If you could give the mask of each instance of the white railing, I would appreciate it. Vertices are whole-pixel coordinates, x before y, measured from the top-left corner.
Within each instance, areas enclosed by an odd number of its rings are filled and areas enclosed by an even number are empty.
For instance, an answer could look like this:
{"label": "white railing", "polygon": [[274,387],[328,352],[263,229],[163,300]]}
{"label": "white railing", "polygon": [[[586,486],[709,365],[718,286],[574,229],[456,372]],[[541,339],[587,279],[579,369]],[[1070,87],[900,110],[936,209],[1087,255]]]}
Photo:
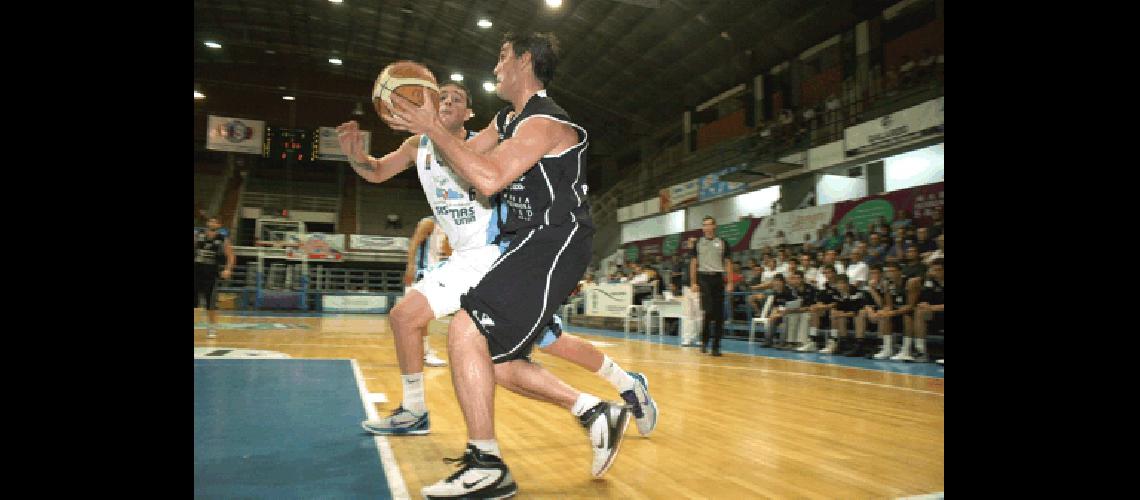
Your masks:
{"label": "white railing", "polygon": [[337,197],[306,196],[298,195],[291,196],[275,193],[253,192],[246,191],[243,195],[241,206],[274,209],[286,207],[286,200],[289,199],[288,208],[294,210],[324,212],[339,212],[339,201]]}

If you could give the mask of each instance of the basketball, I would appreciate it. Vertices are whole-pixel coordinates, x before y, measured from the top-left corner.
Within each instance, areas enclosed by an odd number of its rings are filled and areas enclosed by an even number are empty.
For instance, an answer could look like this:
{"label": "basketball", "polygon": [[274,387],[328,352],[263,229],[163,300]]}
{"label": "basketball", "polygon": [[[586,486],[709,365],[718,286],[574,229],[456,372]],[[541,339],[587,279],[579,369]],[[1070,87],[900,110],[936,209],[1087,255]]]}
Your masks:
{"label": "basketball", "polygon": [[374,106],[377,113],[383,120],[391,117],[392,96],[393,92],[409,100],[417,106],[422,105],[426,94],[438,110],[439,100],[438,86],[434,76],[428,68],[419,63],[411,61],[397,61],[385,67],[376,80],[374,86],[372,96]]}

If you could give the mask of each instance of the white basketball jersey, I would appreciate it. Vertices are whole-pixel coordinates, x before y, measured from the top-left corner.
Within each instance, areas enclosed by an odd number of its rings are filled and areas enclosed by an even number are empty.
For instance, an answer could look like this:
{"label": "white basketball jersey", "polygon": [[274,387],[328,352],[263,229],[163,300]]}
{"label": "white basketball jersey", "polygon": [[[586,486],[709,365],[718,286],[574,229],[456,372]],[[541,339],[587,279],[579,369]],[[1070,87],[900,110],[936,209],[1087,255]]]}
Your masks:
{"label": "white basketball jersey", "polygon": [[[441,159],[426,135],[421,137],[416,159],[418,175],[423,189],[435,217],[437,229],[441,228],[447,236],[454,253],[492,244],[499,233],[498,220],[489,200],[458,175],[449,167],[441,163]],[[473,134],[469,132],[468,139]]]}

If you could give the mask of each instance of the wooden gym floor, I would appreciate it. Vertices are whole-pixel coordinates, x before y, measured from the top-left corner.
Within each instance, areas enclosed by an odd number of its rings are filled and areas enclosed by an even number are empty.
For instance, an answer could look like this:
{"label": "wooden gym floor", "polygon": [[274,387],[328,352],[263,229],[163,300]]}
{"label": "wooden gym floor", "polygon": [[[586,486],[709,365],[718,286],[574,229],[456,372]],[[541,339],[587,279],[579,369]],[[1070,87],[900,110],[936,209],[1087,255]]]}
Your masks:
{"label": "wooden gym floor", "polygon": [[[496,392],[496,429],[503,455],[519,486],[518,498],[896,498],[944,491],[944,379],[729,352],[717,359],[696,350],[647,341],[635,334],[628,339],[580,333],[572,325],[566,330],[593,342],[625,369],[645,373],[660,410],[659,427],[647,438],[640,437],[632,418],[617,461],[602,479],[594,480],[589,474],[590,449],[584,432],[567,410],[521,397],[501,389]],[[356,359],[368,393],[384,393],[389,401],[374,407],[383,416],[399,404],[401,389],[398,364],[386,315],[346,315],[319,317],[228,316],[221,310],[218,338],[207,340],[205,329],[194,329],[194,347],[270,350],[296,359]],[[467,436],[450,381],[450,368],[425,368],[426,394],[432,424],[431,435],[386,437],[411,498],[420,498],[419,489],[452,473],[456,468],[440,459],[461,456]],[[619,399],[614,388],[594,374],[536,350],[534,358],[575,388],[612,400]],[[429,325],[431,344],[446,359],[446,318]],[[250,324],[275,324],[273,329],[251,329]],[[244,324],[242,329],[225,329],[225,323]],[[204,311],[195,311],[195,322],[204,322]],[[361,473],[383,474],[383,470],[369,469]],[[361,441],[371,440],[361,430]]]}

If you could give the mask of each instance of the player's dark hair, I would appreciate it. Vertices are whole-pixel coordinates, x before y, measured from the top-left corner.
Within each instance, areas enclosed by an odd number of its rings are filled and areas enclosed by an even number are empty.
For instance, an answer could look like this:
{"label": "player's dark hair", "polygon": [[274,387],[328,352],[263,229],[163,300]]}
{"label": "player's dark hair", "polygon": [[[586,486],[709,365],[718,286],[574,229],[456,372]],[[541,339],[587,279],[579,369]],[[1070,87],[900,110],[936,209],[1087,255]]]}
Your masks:
{"label": "player's dark hair", "polygon": [[534,74],[542,83],[546,88],[552,80],[559,60],[559,43],[553,32],[542,33],[538,32],[523,34],[509,32],[504,34],[503,43],[510,43],[516,58],[522,56],[525,52],[530,52],[532,56]]}
{"label": "player's dark hair", "polygon": [[472,99],[471,94],[468,88],[461,82],[450,81],[438,86],[442,89],[443,86],[454,86],[462,90],[463,90],[466,100],[467,107],[470,109],[472,105]]}

